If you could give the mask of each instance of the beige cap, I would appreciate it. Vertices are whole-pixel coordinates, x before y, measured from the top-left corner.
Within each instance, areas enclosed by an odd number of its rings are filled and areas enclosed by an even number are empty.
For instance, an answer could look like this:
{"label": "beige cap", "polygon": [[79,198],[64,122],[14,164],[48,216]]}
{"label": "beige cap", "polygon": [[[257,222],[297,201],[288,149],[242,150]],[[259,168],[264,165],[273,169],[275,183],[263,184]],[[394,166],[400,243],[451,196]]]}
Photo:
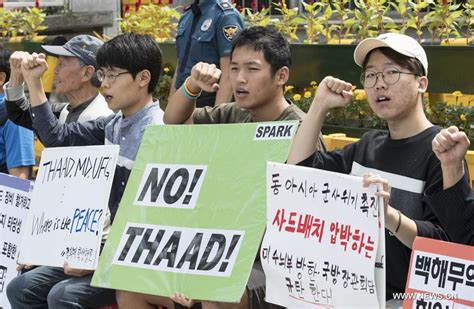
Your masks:
{"label": "beige cap", "polygon": [[384,47],[388,47],[399,53],[409,57],[415,58],[419,60],[423,66],[426,77],[428,74],[428,63],[426,54],[422,46],[414,39],[409,36],[396,33],[384,33],[375,38],[369,38],[365,39],[358,44],[354,52],[354,59],[356,64],[361,67],[368,53],[377,48]]}

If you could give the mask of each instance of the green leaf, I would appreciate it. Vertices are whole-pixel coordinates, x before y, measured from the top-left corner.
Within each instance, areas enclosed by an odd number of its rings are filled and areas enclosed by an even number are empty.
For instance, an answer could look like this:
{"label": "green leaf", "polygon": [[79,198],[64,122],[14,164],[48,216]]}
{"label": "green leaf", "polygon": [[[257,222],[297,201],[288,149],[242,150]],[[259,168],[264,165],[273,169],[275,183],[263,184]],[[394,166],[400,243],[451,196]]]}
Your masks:
{"label": "green leaf", "polygon": [[305,21],[306,20],[302,17],[296,17],[292,20],[292,24],[296,24],[297,25]]}

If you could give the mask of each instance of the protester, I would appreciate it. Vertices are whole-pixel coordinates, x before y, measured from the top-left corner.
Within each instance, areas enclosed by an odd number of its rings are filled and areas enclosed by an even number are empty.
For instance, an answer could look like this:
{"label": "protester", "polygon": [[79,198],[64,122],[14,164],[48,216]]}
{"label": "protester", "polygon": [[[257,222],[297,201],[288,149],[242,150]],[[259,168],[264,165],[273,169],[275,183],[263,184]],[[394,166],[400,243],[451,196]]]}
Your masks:
{"label": "protester", "polygon": [[[282,35],[271,28],[254,27],[243,30],[233,41],[230,57],[230,79],[236,102],[226,103],[213,107],[195,108],[195,102],[201,90],[210,92],[219,90],[218,82],[222,72],[213,64],[199,63],[193,67],[190,77],[171,99],[165,111],[164,123],[171,124],[191,123],[200,124],[239,123],[265,121],[300,120],[304,114],[300,109],[291,102],[285,99],[283,87],[288,80],[291,61],[291,54],[289,45]],[[239,304],[203,302],[202,307],[207,308],[269,308],[275,306],[264,301],[265,297],[265,278],[260,261],[258,259],[254,264],[247,287]],[[173,307],[173,302],[165,297],[121,291],[117,291],[117,298],[119,305],[124,308],[152,308],[151,304],[160,304],[167,307]],[[178,292],[172,299],[186,306],[190,306],[195,303]]]}
{"label": "protester", "polygon": [[[98,39],[88,35],[78,35],[61,46],[53,45],[46,45],[42,46],[44,50],[59,57],[55,70],[56,94],[65,95],[70,103],[51,104],[53,113],[61,123],[83,122],[114,114],[112,110],[108,108],[104,98],[98,91],[100,84],[95,73],[99,67],[96,60],[96,53],[103,43]],[[21,64],[31,54],[21,51],[16,51],[10,56],[11,72],[10,82],[5,85],[6,101],[6,110],[11,121],[23,127],[33,129],[32,123],[30,105],[25,95],[24,86],[24,79]],[[108,208],[105,214],[103,232],[104,242],[110,229],[110,212]],[[19,270],[29,270],[32,265],[18,265]],[[47,73],[42,74],[42,81]]]}
{"label": "protester", "polygon": [[5,104],[5,97],[3,89],[3,85],[8,82],[11,72],[9,63],[10,51],[0,46],[0,172],[8,174],[25,179],[29,178],[31,171],[31,167],[35,164],[34,151],[34,135],[32,131],[16,125],[8,119]]}
{"label": "protester", "polygon": [[[130,174],[145,127],[150,124],[162,124],[163,113],[157,102],[153,102],[152,93],[158,82],[162,66],[161,49],[152,37],[128,33],[116,37],[105,43],[97,52],[97,62],[100,67],[97,76],[102,83],[104,97],[110,109],[118,111],[117,114],[82,123],[61,124],[53,114],[49,105],[42,87],[40,77],[48,69],[43,55],[33,54],[23,59],[21,66],[23,75],[30,91],[32,120],[33,127],[38,133],[46,147],[116,144],[120,146],[119,155],[109,199],[109,208],[113,217],[116,212]],[[7,288],[7,296],[13,308],[49,307],[54,308],[94,308],[115,303],[115,294],[113,290],[91,287],[90,283],[92,276],[91,271],[71,268],[65,262],[64,269],[42,266],[25,273],[11,281]]]}
{"label": "protester", "polygon": [[387,122],[389,131],[372,131],[364,135],[358,142],[328,153],[322,152],[313,141],[319,135],[327,112],[335,107],[344,106],[350,101],[352,85],[333,77],[327,77],[320,83],[311,106],[296,136],[290,151],[288,163],[323,169],[336,172],[361,176],[367,173],[379,174],[366,177],[366,184],[382,182],[382,177],[388,180],[391,186],[390,191],[384,182],[385,192],[379,193],[387,199],[386,193],[390,195],[390,203],[386,205],[385,219],[386,235],[386,299],[392,299],[395,292],[403,292],[405,288],[413,240],[417,236],[447,240],[447,236],[434,212],[427,204],[424,194],[442,187],[441,169],[439,161],[431,150],[431,140],[441,129],[429,122],[424,113],[422,97],[428,86],[428,62],[423,48],[413,39],[405,35],[390,33],[363,40],[356,48],[354,54],[355,62],[362,67],[361,81],[367,94],[368,101],[375,114]]}
{"label": "protester", "polygon": [[244,24],[239,12],[233,6],[228,0],[195,0],[192,4],[188,6],[179,21],[176,37],[176,48],[178,57],[178,61],[170,91],[169,100],[176,90],[183,85],[184,81],[188,78],[194,65],[200,61],[216,65],[222,72],[221,80],[219,81],[220,89],[216,92],[207,92],[202,94],[197,100],[197,106],[201,107],[206,106],[212,106],[231,101],[232,91],[229,78],[229,56],[231,49],[231,41],[236,34],[243,29]]}
{"label": "protester", "polygon": [[[98,66],[95,56],[99,48],[104,43],[96,38],[88,35],[77,35],[62,46],[48,45],[42,46],[46,53],[59,57],[58,64],[55,69],[55,93],[64,94],[69,101],[65,103],[52,105],[53,112],[59,119],[60,123],[82,122],[93,120],[99,117],[108,116],[114,113],[108,107],[103,96],[97,91],[100,84],[96,76]],[[30,55],[26,52],[17,51],[13,53],[10,59],[12,70],[12,77],[9,83],[5,85],[8,115],[11,121],[31,129],[30,105],[24,94],[24,80],[21,70],[21,62]]]}

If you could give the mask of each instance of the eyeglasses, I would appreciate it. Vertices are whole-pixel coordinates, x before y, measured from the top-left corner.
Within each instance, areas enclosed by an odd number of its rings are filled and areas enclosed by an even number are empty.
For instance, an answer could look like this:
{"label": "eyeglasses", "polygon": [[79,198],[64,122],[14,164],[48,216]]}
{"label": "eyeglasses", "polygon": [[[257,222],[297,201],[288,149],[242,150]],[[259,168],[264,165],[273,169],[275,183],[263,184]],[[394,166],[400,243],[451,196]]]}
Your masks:
{"label": "eyeglasses", "polygon": [[97,79],[101,82],[102,82],[107,78],[111,84],[114,83],[115,83],[117,77],[124,74],[128,74],[129,72],[127,71],[114,74],[107,74],[103,71],[102,70],[98,70],[97,73]]}
{"label": "eyeglasses", "polygon": [[389,68],[391,67],[385,69],[381,72],[376,72],[371,70],[367,70],[361,74],[360,80],[364,88],[371,88],[375,86],[377,82],[379,74],[381,74],[383,80],[386,84],[391,85],[396,84],[399,80],[401,74],[407,74],[417,76],[419,75],[414,73],[408,72],[402,72],[395,68]]}

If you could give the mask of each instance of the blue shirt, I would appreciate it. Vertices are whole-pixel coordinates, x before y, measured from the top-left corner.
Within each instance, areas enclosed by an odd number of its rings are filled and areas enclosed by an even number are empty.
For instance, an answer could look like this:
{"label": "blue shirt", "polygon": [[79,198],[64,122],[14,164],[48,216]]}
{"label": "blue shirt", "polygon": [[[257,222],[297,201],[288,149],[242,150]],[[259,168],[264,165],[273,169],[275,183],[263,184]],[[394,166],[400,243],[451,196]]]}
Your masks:
{"label": "blue shirt", "polygon": [[8,174],[8,169],[25,166],[32,166],[35,164],[34,149],[34,136],[33,131],[14,124],[14,123],[7,119],[6,112],[4,93],[0,93],[0,171]]}
{"label": "blue shirt", "polygon": [[184,63],[185,51],[189,35],[192,29],[193,18],[193,14],[192,10],[188,8],[181,17],[178,24],[176,39],[176,46],[178,58],[178,69],[175,86],[179,88],[190,74],[192,67],[197,63],[201,61],[208,63],[214,64],[219,68],[220,58],[230,55],[231,49],[231,43],[232,39],[238,32],[244,28],[243,21],[238,11],[226,0],[201,0],[199,4],[202,14],[193,33],[188,60],[183,70],[179,69]]}
{"label": "blue shirt", "polygon": [[133,115],[129,117],[124,118],[121,112],[107,117],[102,117],[95,120],[79,123],[61,124],[51,111],[50,104],[47,103],[31,108],[33,125],[43,143],[47,147],[54,147],[114,144],[120,146],[119,155],[109,199],[109,206],[112,220],[117,210],[127,182],[146,126],[150,124],[163,124],[163,112],[160,108],[158,103],[149,104]]}

